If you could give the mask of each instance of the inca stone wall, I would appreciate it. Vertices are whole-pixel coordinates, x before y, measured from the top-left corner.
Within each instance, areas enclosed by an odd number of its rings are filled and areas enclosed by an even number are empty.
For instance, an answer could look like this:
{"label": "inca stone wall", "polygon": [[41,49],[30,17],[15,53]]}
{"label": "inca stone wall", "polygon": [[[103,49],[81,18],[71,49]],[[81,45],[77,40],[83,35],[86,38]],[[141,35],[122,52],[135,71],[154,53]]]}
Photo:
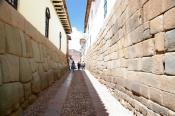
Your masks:
{"label": "inca stone wall", "polygon": [[42,35],[22,16],[14,9],[10,6],[4,1],[0,0],[0,116],[8,115],[13,116],[20,116],[23,109],[24,109],[35,100],[40,92],[49,86],[58,79],[65,73],[67,65],[66,60],[66,56],[62,53],[47,39]]}
{"label": "inca stone wall", "polygon": [[123,105],[134,112],[137,115],[146,115],[150,116],[154,115],[173,116],[175,115],[175,1],[173,0],[118,0],[110,16],[106,21],[98,36],[97,40],[88,51],[86,57],[86,61],[88,69],[104,84],[108,87],[116,98],[120,100]]}

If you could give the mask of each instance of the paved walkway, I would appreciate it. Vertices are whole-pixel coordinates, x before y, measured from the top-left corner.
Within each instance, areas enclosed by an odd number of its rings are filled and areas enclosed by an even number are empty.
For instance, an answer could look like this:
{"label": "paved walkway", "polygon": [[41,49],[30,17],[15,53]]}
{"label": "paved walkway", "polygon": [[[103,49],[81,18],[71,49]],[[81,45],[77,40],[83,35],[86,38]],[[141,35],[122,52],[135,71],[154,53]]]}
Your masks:
{"label": "paved walkway", "polygon": [[84,71],[76,71],[66,75],[65,80],[66,81],[62,81],[63,83],[61,84],[61,81],[57,81],[55,84],[45,91],[41,93],[41,94],[38,100],[24,111],[24,116],[108,116],[108,115],[102,102],[98,96],[90,81],[86,76]]}

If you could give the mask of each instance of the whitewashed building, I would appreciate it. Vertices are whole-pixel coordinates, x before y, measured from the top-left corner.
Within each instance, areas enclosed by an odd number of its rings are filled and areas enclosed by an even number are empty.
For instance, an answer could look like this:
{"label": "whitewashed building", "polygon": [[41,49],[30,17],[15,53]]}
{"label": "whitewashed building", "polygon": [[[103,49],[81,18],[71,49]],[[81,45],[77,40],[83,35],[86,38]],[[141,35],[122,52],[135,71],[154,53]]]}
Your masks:
{"label": "whitewashed building", "polygon": [[85,15],[84,30],[86,37],[85,36],[86,40],[86,50],[95,42],[100,31],[103,26],[104,26],[105,20],[107,20],[111,11],[112,11],[112,9],[117,0],[87,0],[86,13]]}
{"label": "whitewashed building", "polygon": [[47,38],[59,49],[65,54],[67,54],[68,50],[68,40],[69,38],[67,34],[69,34],[72,32],[71,25],[70,23],[66,5],[65,0],[5,0],[10,4],[16,9],[42,34]]}

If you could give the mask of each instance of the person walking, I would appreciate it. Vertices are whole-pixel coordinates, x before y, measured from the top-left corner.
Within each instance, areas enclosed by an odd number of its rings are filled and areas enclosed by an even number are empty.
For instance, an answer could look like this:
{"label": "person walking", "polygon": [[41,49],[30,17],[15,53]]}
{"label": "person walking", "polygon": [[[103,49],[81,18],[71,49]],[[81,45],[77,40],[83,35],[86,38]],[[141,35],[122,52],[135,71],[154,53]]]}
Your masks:
{"label": "person walking", "polygon": [[77,64],[78,70],[80,70],[81,65],[80,60]]}
{"label": "person walking", "polygon": [[76,62],[72,61],[71,68],[72,71],[74,72],[76,68],[75,63]]}

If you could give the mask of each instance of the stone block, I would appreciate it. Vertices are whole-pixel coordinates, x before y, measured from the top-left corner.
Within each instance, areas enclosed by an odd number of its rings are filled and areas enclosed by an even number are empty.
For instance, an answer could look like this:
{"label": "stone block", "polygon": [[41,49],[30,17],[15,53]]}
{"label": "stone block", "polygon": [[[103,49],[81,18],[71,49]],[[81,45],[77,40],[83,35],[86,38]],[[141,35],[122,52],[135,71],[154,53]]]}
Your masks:
{"label": "stone block", "polygon": [[[144,22],[149,21],[149,20],[154,18],[163,12],[162,8],[163,10],[162,6],[163,8],[162,0],[149,0],[149,1],[145,3],[143,7],[144,17]],[[151,9],[151,13],[150,11]]]}
{"label": "stone block", "polygon": [[140,94],[144,97],[148,99],[150,98],[149,91],[149,87],[144,85],[143,83],[141,86],[140,84]]}
{"label": "stone block", "polygon": [[164,107],[162,107],[162,106],[157,104],[153,102],[149,102],[150,109],[151,108],[154,112],[154,114],[157,113],[156,116],[162,115],[163,116],[168,116],[168,109]]}
{"label": "stone block", "polygon": [[136,49],[135,51],[136,47],[132,46],[131,46],[129,47],[128,48],[128,58],[135,58],[136,56]]}
{"label": "stone block", "polygon": [[137,58],[139,58],[143,56],[143,48],[142,43],[139,43],[134,45],[135,50],[135,54]]}
{"label": "stone block", "polygon": [[175,75],[175,61],[174,63],[175,59],[175,53],[166,53],[165,56],[165,73],[169,75]]}
{"label": "stone block", "polygon": [[25,35],[26,41],[26,53],[27,57],[32,58],[33,56],[33,50],[31,46],[32,46],[32,41],[30,37],[25,34],[24,37]]}
{"label": "stone block", "polygon": [[175,6],[175,1],[173,0],[163,0],[163,4],[162,2],[163,6],[163,11],[166,11],[171,8]]}
{"label": "stone block", "polygon": [[174,111],[175,111],[175,102],[174,97],[175,99],[175,94],[167,93],[169,92],[164,92],[163,95],[163,105],[168,108]]}
{"label": "stone block", "polygon": [[161,32],[155,35],[155,48],[156,52],[160,53],[165,51],[165,33],[163,32]]}
{"label": "stone block", "polygon": [[25,100],[29,99],[29,98],[31,95],[31,83],[25,83],[24,85],[23,83],[24,92],[24,96]]}
{"label": "stone block", "polygon": [[34,59],[30,59],[30,63],[31,67],[33,73],[37,71],[38,69],[38,65],[35,61]]}
{"label": "stone block", "polygon": [[136,96],[140,96],[140,84],[135,82],[132,82],[131,86],[131,90],[134,95]]}
{"label": "stone block", "polygon": [[175,94],[175,85],[174,87],[175,83],[175,76],[165,76],[165,75],[161,77],[160,80],[161,85],[160,88],[161,89],[170,93],[171,93]]}
{"label": "stone block", "polygon": [[25,58],[22,58],[21,56],[20,61],[20,81],[23,82],[27,82],[31,80],[32,80],[32,72],[31,65],[29,59]]}
{"label": "stone block", "polygon": [[143,56],[150,56],[154,55],[155,48],[154,44],[154,40],[152,39],[148,39],[150,40],[145,40],[143,43]]}
{"label": "stone block", "polygon": [[174,21],[175,13],[175,8],[173,8],[171,9],[164,14],[164,28],[167,30],[175,28],[175,19]]}
{"label": "stone block", "polygon": [[38,62],[40,62],[40,53],[38,43],[34,41],[32,41],[32,50],[34,59]]}
{"label": "stone block", "polygon": [[3,53],[5,53],[5,46],[6,48],[5,44],[6,46],[5,39],[5,23],[4,25],[1,21],[0,23],[0,54]]}
{"label": "stone block", "polygon": [[6,24],[5,27],[6,40],[7,46],[6,44],[7,51],[8,53],[16,55],[21,56],[21,50],[22,52],[21,44],[20,33],[18,29]]}
{"label": "stone block", "polygon": [[142,14],[141,10],[138,10],[134,15],[127,20],[128,22],[126,24],[127,33],[128,33],[134,30],[142,24]]}
{"label": "stone block", "polygon": [[48,77],[47,75],[48,80],[48,84],[51,85],[54,81],[54,74],[53,70],[49,70],[48,73]]}
{"label": "stone block", "polygon": [[27,57],[27,51],[26,44],[26,40],[24,36],[24,34],[21,30],[20,32],[20,37],[21,41],[22,55],[23,57]]}
{"label": "stone block", "polygon": [[151,34],[153,34],[163,31],[163,15],[161,15],[157,17],[150,21],[150,30]]}
{"label": "stone block", "polygon": [[9,7],[12,7],[9,5],[8,4],[6,1],[2,0],[0,2],[0,19],[6,22],[11,22],[11,15],[9,15],[10,13]]}
{"label": "stone block", "polygon": [[22,85],[20,83],[16,82],[16,83],[5,84],[1,86],[0,87],[0,93],[1,91],[0,98],[0,115],[3,116],[4,116],[12,112],[13,111],[13,107],[15,106],[19,106],[20,103],[24,96],[23,89]]}
{"label": "stone block", "polygon": [[148,39],[152,37],[152,35],[150,31],[150,28],[143,31],[143,40]]}
{"label": "stone block", "polygon": [[152,71],[153,60],[152,57],[146,57],[142,58],[142,60],[141,67],[142,71],[146,72],[151,73]]}
{"label": "stone block", "polygon": [[[152,73],[157,74],[164,74],[164,64],[163,66],[164,62],[164,55],[156,55],[154,57],[153,55],[153,60],[152,64],[153,62],[152,67]],[[151,67],[150,66],[150,68],[151,68]]]}
{"label": "stone block", "polygon": [[136,59],[129,59],[128,62],[128,70],[131,71],[136,71],[138,68],[138,60]]}
{"label": "stone block", "polygon": [[38,72],[36,72],[33,74],[32,83],[32,92],[37,94],[38,93],[40,92],[41,88],[40,89],[41,80],[39,75]]}
{"label": "stone block", "polygon": [[2,82],[7,82],[5,83],[9,82],[12,82],[19,81],[19,57],[17,57],[13,55],[3,55],[1,56],[0,57],[0,62],[2,69]]}
{"label": "stone block", "polygon": [[150,99],[151,100],[159,104],[163,104],[163,102],[162,91],[158,89],[150,87],[149,89]]}
{"label": "stone block", "polygon": [[128,12],[127,13],[129,17],[135,13],[139,8],[140,10],[141,5],[140,7],[140,1],[138,0],[129,0],[128,3]]}
{"label": "stone block", "polygon": [[167,51],[175,51],[175,29],[167,32],[166,31],[165,40],[165,47]]}

